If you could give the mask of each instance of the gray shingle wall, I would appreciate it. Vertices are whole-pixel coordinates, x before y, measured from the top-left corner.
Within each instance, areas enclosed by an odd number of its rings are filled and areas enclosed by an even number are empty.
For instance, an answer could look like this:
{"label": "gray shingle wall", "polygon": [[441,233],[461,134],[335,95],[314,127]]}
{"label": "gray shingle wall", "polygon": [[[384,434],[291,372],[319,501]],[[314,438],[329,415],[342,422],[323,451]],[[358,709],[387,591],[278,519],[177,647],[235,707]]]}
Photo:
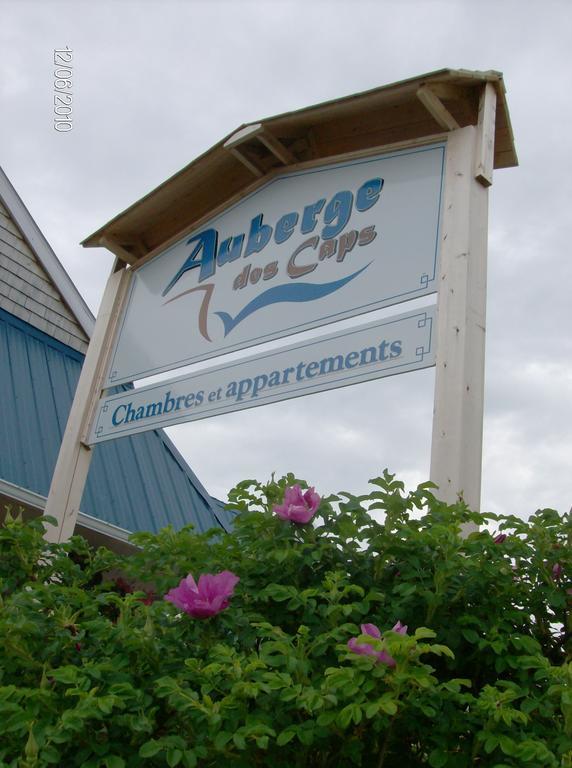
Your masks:
{"label": "gray shingle wall", "polygon": [[86,354],[88,339],[70,311],[62,300],[60,294],[43,268],[38,262],[6,208],[0,202],[0,307],[10,313],[79,352]]}

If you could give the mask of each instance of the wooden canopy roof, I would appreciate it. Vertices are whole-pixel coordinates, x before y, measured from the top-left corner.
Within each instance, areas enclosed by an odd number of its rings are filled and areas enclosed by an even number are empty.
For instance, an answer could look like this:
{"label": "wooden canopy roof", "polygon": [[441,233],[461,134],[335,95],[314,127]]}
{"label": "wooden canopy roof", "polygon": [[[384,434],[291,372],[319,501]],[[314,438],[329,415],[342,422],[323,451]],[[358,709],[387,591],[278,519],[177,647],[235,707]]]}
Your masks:
{"label": "wooden canopy roof", "polygon": [[495,71],[443,70],[438,71],[242,126],[88,237],[82,244],[86,247],[106,246],[123,261],[135,265],[155,254],[158,250],[193,230],[214,213],[268,180],[271,176],[310,161],[322,162],[351,153],[376,149],[435,136],[460,127],[477,124],[481,91],[486,83],[493,84],[497,96],[494,155],[494,168],[512,167],[518,165],[502,75]]}

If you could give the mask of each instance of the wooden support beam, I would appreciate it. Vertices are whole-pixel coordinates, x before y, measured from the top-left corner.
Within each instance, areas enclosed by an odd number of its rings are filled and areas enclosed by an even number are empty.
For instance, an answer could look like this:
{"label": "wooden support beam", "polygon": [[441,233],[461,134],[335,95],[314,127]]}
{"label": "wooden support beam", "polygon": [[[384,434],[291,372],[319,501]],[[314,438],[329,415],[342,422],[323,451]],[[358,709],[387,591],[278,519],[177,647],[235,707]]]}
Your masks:
{"label": "wooden support beam", "polygon": [[291,165],[297,163],[297,159],[289,149],[260,123],[256,123],[240,129],[225,142],[224,147],[242,162],[253,173],[260,178],[264,174],[252,160],[246,156],[246,154],[239,149],[241,145],[248,141],[256,139],[262,143],[264,147],[268,150],[285,165]]}
{"label": "wooden support beam", "polygon": [[99,243],[110,251],[119,259],[129,265],[135,265],[138,260],[137,256],[128,251],[121,245],[107,235],[105,235],[100,238]]}
{"label": "wooden support beam", "polygon": [[236,147],[231,147],[229,150],[233,156],[234,156],[252,173],[258,178],[261,178],[265,173],[259,168]]}
{"label": "wooden support beam", "polygon": [[460,125],[445,107],[430,86],[426,85],[422,85],[417,91],[417,97],[426,108],[438,124],[441,127],[449,131],[459,129]]}
{"label": "wooden support beam", "polygon": [[137,260],[144,257],[150,250],[141,238],[127,237],[122,237],[120,245],[123,249],[137,258]]}
{"label": "wooden support beam", "polygon": [[479,105],[477,132],[477,141],[475,161],[475,178],[482,184],[487,187],[492,185],[493,177],[495,130],[496,108],[496,91],[492,83],[486,83],[482,88]]}
{"label": "wooden support beam", "polygon": [[312,159],[316,159],[319,158],[319,153],[318,146],[314,129],[310,128],[307,132],[306,136],[310,150]]}
{"label": "wooden support beam", "polygon": [[256,138],[281,161],[285,165],[292,165],[297,163],[297,159],[287,147],[278,139],[272,134],[264,128],[255,136]]}
{"label": "wooden support beam", "polygon": [[90,464],[92,452],[86,442],[86,435],[90,432],[91,419],[100,398],[119,319],[133,272],[116,262],[109,277],[97,318],[94,330],[82,368],[51,483],[44,513],[57,519],[57,526],[48,526],[45,535],[46,541],[59,542],[68,540],[74,531]]}
{"label": "wooden support beam", "polygon": [[427,86],[433,94],[440,99],[449,100],[465,101],[467,97],[467,93],[466,88],[448,83],[441,83],[435,82]]}
{"label": "wooden support beam", "polygon": [[230,150],[234,147],[236,147],[243,143],[252,139],[262,128],[262,123],[254,123],[243,127],[238,130],[227,139],[223,145],[225,149]]}

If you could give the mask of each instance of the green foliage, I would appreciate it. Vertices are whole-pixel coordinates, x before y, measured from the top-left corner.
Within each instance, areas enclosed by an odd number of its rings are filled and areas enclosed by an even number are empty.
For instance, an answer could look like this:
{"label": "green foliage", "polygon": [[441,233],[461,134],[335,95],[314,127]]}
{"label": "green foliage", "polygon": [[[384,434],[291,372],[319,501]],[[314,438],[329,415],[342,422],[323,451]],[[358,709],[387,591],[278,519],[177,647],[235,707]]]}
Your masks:
{"label": "green foliage", "polygon": [[[39,768],[45,766],[125,768],[136,766],[319,768],[371,765],[375,768],[527,766],[543,768],[572,766],[572,665],[570,656],[572,564],[570,519],[550,510],[539,511],[528,520],[472,513],[461,502],[450,507],[436,500],[428,483],[406,495],[402,484],[385,472],[368,495],[339,494],[323,500],[313,525],[298,526],[278,519],[271,510],[295,479],[292,475],[264,485],[247,480],[232,491],[229,504],[240,512],[230,536],[215,530],[199,536],[190,529],[133,536],[141,550],[125,559],[103,550],[91,551],[80,537],[64,545],[46,545],[41,521],[26,523],[9,515],[0,531],[0,768]],[[161,598],[187,574],[216,573],[231,570],[241,578],[227,610],[209,620],[195,620]],[[347,649],[352,636],[384,648],[397,663],[394,668]],[[373,623],[382,631],[382,641],[361,637],[360,623]],[[492,525],[508,537],[499,544],[483,526]],[[473,523],[482,528],[463,539],[460,527]],[[407,636],[390,631],[398,620],[410,627]]]}

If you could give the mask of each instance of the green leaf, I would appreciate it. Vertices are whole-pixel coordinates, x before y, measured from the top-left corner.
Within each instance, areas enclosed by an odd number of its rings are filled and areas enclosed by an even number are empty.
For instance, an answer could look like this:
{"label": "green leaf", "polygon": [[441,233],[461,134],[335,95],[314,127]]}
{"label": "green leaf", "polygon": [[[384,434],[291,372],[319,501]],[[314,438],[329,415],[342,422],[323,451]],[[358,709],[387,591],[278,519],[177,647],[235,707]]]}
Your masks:
{"label": "green leaf", "polygon": [[492,733],[487,735],[484,744],[484,749],[487,754],[491,753],[497,748],[499,741],[497,735]]}
{"label": "green leaf", "polygon": [[287,728],[279,734],[276,740],[277,746],[284,746],[292,740],[296,734],[295,730],[291,728]]}
{"label": "green leaf", "polygon": [[328,712],[323,712],[318,716],[317,720],[317,724],[324,727],[330,725],[336,719],[337,713],[333,711],[326,711]]}
{"label": "green leaf", "polygon": [[391,716],[395,715],[398,710],[397,702],[391,698],[384,696],[378,701],[379,708],[387,714]]}
{"label": "green leaf", "polygon": [[232,739],[237,749],[242,750],[246,749],[246,744],[244,736],[241,733],[237,732],[233,734]]}
{"label": "green leaf", "polygon": [[506,755],[511,756],[515,754],[516,749],[516,745],[514,741],[508,737],[503,735],[499,735],[499,741],[501,749]]}
{"label": "green leaf", "polygon": [[106,768],[125,768],[126,763],[121,757],[117,756],[110,755],[105,757],[104,761]]}
{"label": "green leaf", "polygon": [[361,722],[362,718],[362,710],[359,704],[355,703],[352,706],[352,718],[355,724],[357,725]]}
{"label": "green leaf", "polygon": [[297,595],[297,591],[294,587],[290,587],[278,584],[269,584],[263,591],[261,595],[270,597],[277,602],[282,602],[288,600]]}
{"label": "green leaf", "polygon": [[429,763],[432,768],[444,768],[447,764],[449,757],[447,752],[437,749],[435,749],[430,753],[429,758]]}
{"label": "green leaf", "polygon": [[344,729],[350,724],[352,718],[353,710],[353,704],[349,704],[343,708],[337,717],[337,722],[340,727]]}
{"label": "green leaf", "polygon": [[461,632],[463,636],[469,643],[474,644],[478,643],[479,639],[479,636],[476,631],[466,628],[462,628]]}
{"label": "green leaf", "polygon": [[186,750],[183,754],[183,762],[186,768],[195,768],[198,761],[197,756],[194,750]]}
{"label": "green leaf", "polygon": [[174,768],[181,762],[183,755],[182,750],[178,749],[167,749],[167,763],[170,768]]}
{"label": "green leaf", "polygon": [[163,749],[163,745],[159,742],[153,739],[147,742],[140,747],[139,752],[139,756],[145,758],[149,758],[153,757],[157,754]]}
{"label": "green leaf", "polygon": [[40,755],[41,761],[50,764],[54,764],[61,765],[61,755],[58,749],[51,745],[45,745],[41,750]]}
{"label": "green leaf", "polygon": [[442,688],[449,691],[453,693],[458,693],[461,689],[462,686],[467,687],[471,687],[471,681],[467,679],[453,679],[441,684]]}
{"label": "green leaf", "polygon": [[518,746],[517,753],[518,758],[525,761],[529,761],[535,758],[537,754],[537,743],[530,740],[521,742]]}
{"label": "green leaf", "polygon": [[420,627],[415,630],[414,637],[417,640],[435,638],[436,634],[434,630],[424,627]]}
{"label": "green leaf", "polygon": [[348,539],[355,537],[358,533],[358,529],[354,522],[350,518],[346,516],[342,516],[338,518],[337,525],[340,534],[343,538]]}
{"label": "green leaf", "polygon": [[314,740],[314,734],[312,729],[306,729],[301,727],[297,729],[297,735],[299,742],[306,746],[310,746]]}
{"label": "green leaf", "polygon": [[373,717],[379,712],[380,706],[379,702],[372,702],[366,706],[365,711],[365,715],[367,719],[371,719]]}
{"label": "green leaf", "polygon": [[224,731],[220,731],[216,736],[214,740],[214,745],[216,750],[223,751],[226,745],[232,738],[232,733]]}
{"label": "green leaf", "polygon": [[438,644],[430,645],[431,652],[437,655],[443,655],[447,656],[452,659],[456,658],[455,657],[453,652],[448,646]]}
{"label": "green leaf", "polygon": [[50,672],[50,676],[56,681],[65,684],[75,684],[78,680],[78,671],[77,667],[71,666],[66,666],[58,669],[55,669]]}

